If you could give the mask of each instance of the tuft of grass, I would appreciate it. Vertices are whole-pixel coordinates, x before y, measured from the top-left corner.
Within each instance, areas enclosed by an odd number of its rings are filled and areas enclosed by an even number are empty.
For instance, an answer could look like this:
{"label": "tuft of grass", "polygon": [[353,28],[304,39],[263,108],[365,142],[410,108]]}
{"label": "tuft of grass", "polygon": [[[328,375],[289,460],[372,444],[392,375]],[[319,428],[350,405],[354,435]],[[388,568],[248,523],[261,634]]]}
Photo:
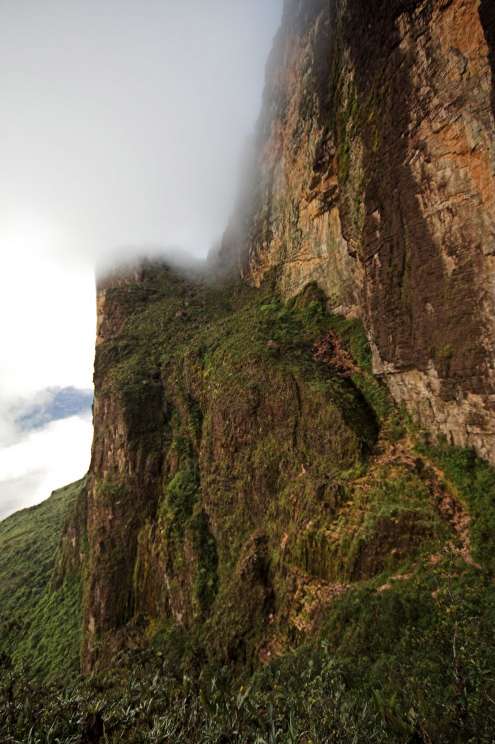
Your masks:
{"label": "tuft of grass", "polygon": [[190,518],[192,514],[194,505],[198,496],[198,488],[199,484],[197,471],[192,467],[188,469],[180,470],[175,474],[166,487],[165,492],[165,499],[161,507],[161,513],[165,516],[172,527],[177,530],[179,534],[183,535],[186,523]]}

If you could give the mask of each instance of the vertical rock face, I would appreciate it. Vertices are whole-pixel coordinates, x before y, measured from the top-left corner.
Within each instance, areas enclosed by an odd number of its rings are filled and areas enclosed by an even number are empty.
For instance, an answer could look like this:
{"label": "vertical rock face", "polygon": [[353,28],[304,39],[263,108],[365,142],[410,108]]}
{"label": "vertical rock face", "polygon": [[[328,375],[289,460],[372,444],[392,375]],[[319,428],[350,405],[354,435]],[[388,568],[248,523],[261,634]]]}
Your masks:
{"label": "vertical rock face", "polygon": [[243,258],[248,255],[244,274],[258,286],[267,270],[276,266],[279,274],[279,286],[288,297],[297,294],[308,282],[317,281],[327,294],[333,308],[348,314],[358,311],[361,271],[352,247],[343,235],[339,205],[338,159],[334,129],[333,99],[337,93],[332,87],[339,59],[335,43],[336,12],[332,4],[316,0],[308,3],[286,3],[281,27],[268,63],[263,109],[258,128],[254,157],[258,159],[258,169],[249,174],[247,191],[240,200],[244,208],[241,220],[237,214],[226,235],[226,251],[237,241],[244,243]]}
{"label": "vertical rock face", "polygon": [[[223,661],[246,664],[284,649],[297,633],[311,632],[325,608],[352,584],[427,553],[444,517],[438,513],[436,472],[419,461],[407,441],[397,447],[387,395],[372,376],[363,323],[370,343],[374,372],[384,377],[396,401],[405,404],[426,428],[495,461],[495,250],[494,5],[476,0],[288,0],[269,63],[263,109],[238,210],[227,231],[222,251],[227,264],[235,257],[247,282],[219,287],[184,281],[162,267],[142,267],[99,286],[94,416],[95,435],[83,509],[87,546],[83,556],[85,578],[83,664],[86,670],[134,637],[140,642],[172,623],[201,638],[203,648]],[[393,519],[380,511],[389,497]]]}
{"label": "vertical rock face", "polygon": [[406,405],[429,431],[445,434],[453,443],[474,446],[482,456],[495,460],[495,378],[494,369],[495,311],[494,261],[495,246],[494,5],[476,0],[368,2],[287,2],[281,28],[269,63],[263,115],[260,121],[257,145],[258,168],[249,204],[236,228],[247,250],[243,273],[257,286],[268,271],[276,268],[279,287],[286,296],[294,295],[309,281],[317,281],[335,312],[363,317],[374,352],[374,370],[384,376],[396,400]]}
{"label": "vertical rock face", "polygon": [[83,659],[86,670],[91,668],[98,651],[97,637],[102,638],[107,630],[117,630],[128,622],[134,613],[135,605],[132,587],[139,531],[147,519],[155,514],[158,501],[162,463],[163,415],[163,395],[161,385],[149,370],[138,371],[128,385],[112,386],[112,377],[119,360],[127,352],[117,342],[131,307],[139,306],[143,298],[128,295],[128,288],[139,283],[141,276],[138,272],[101,286],[98,292],[98,319],[95,373],[95,397],[93,413],[95,431],[86,497],[88,549]]}
{"label": "vertical rock face", "polygon": [[[200,634],[212,654],[241,664],[253,659],[294,613],[295,594],[321,590],[330,597],[336,581],[331,561],[309,553],[307,545],[327,540],[319,531],[335,523],[342,494],[337,481],[366,461],[379,433],[375,406],[382,393],[368,370],[360,374],[342,348],[339,363],[332,363],[332,317],[326,314],[320,292],[303,293],[297,307],[287,308],[267,290],[257,291],[238,284],[219,288],[189,284],[162,267],[154,267],[109,281],[99,287],[92,462],[79,515],[85,515],[87,546],[82,559],[85,579],[84,598],[83,668],[88,671],[112,658],[113,653],[133,637],[139,643],[169,623]],[[64,542],[64,565],[70,566],[79,559],[79,540],[71,540],[75,528],[69,523]],[[350,325],[357,347],[363,343],[358,324]],[[342,376],[340,363],[351,370]],[[273,560],[282,543],[281,556]]]}

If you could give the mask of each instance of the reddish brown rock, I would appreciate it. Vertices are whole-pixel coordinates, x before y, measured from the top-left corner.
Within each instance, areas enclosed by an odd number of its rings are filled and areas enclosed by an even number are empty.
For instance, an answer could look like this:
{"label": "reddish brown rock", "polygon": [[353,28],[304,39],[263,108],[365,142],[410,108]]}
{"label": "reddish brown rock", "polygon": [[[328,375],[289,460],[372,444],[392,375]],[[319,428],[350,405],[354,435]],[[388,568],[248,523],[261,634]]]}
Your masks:
{"label": "reddish brown rock", "polygon": [[298,293],[309,281],[316,281],[326,293],[332,310],[348,315],[359,314],[364,320],[374,352],[374,371],[384,376],[396,400],[405,404],[431,432],[445,434],[454,444],[474,446],[481,455],[495,461],[495,380],[493,351],[495,340],[495,194],[494,57],[495,13],[492,2],[473,0],[425,0],[357,3],[353,1],[297,3],[289,0],[269,65],[264,111],[259,124],[257,189],[239,235],[245,244],[244,275],[257,286],[269,271],[275,271],[278,286],[287,297]]}

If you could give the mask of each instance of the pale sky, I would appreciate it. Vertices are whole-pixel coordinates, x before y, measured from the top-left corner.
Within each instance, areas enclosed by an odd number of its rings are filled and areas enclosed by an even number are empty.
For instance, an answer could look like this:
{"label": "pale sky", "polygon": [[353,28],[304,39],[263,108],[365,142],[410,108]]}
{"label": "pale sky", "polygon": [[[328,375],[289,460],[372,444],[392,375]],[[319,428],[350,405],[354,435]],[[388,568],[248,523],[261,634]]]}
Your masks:
{"label": "pale sky", "polygon": [[17,408],[49,387],[91,387],[94,339],[94,265],[155,246],[172,246],[202,256],[221,235],[236,196],[241,151],[246,138],[252,131],[260,108],[265,63],[280,17],[282,0],[7,0],[0,0],[0,88],[3,97],[0,124],[0,312],[2,318],[0,352],[0,516],[47,497],[52,489],[84,475],[89,461],[91,425],[87,415],[69,417],[30,433],[20,432],[14,421]]}

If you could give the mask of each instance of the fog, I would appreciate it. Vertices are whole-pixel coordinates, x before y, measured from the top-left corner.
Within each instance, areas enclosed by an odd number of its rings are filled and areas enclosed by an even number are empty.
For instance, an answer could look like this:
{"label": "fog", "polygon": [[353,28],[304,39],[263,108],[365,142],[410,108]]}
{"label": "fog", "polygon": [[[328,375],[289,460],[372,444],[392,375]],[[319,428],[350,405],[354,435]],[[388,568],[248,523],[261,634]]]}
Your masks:
{"label": "fog", "polygon": [[221,233],[232,204],[242,142],[252,129],[259,109],[264,65],[281,11],[279,0],[106,0],[8,1],[0,4],[0,71],[2,96],[0,201],[2,233],[37,232],[62,254],[73,253],[94,259],[130,246],[173,244],[203,255]]}
{"label": "fog", "polygon": [[[73,463],[73,478],[82,476],[89,457],[90,424],[86,417],[64,422],[73,438],[80,429],[81,439],[64,442],[62,422],[47,428],[45,443],[40,445],[42,430],[27,438],[14,424],[18,410],[46,388],[72,386],[86,389],[91,386],[94,337],[94,270],[118,260],[129,260],[138,255],[161,252],[202,257],[221,236],[236,197],[243,144],[252,131],[260,107],[265,63],[281,13],[281,0],[70,0],[6,0],[0,3],[0,81],[2,93],[2,116],[0,120],[0,310],[3,318],[0,351],[0,518],[3,498],[9,510],[41,499],[40,481],[32,474],[45,470],[51,486],[70,474],[55,474],[53,462],[67,460],[69,452],[80,451],[79,461]],[[6,448],[15,447],[9,454],[19,466],[8,470]],[[60,449],[56,458],[48,447],[51,441]]]}

